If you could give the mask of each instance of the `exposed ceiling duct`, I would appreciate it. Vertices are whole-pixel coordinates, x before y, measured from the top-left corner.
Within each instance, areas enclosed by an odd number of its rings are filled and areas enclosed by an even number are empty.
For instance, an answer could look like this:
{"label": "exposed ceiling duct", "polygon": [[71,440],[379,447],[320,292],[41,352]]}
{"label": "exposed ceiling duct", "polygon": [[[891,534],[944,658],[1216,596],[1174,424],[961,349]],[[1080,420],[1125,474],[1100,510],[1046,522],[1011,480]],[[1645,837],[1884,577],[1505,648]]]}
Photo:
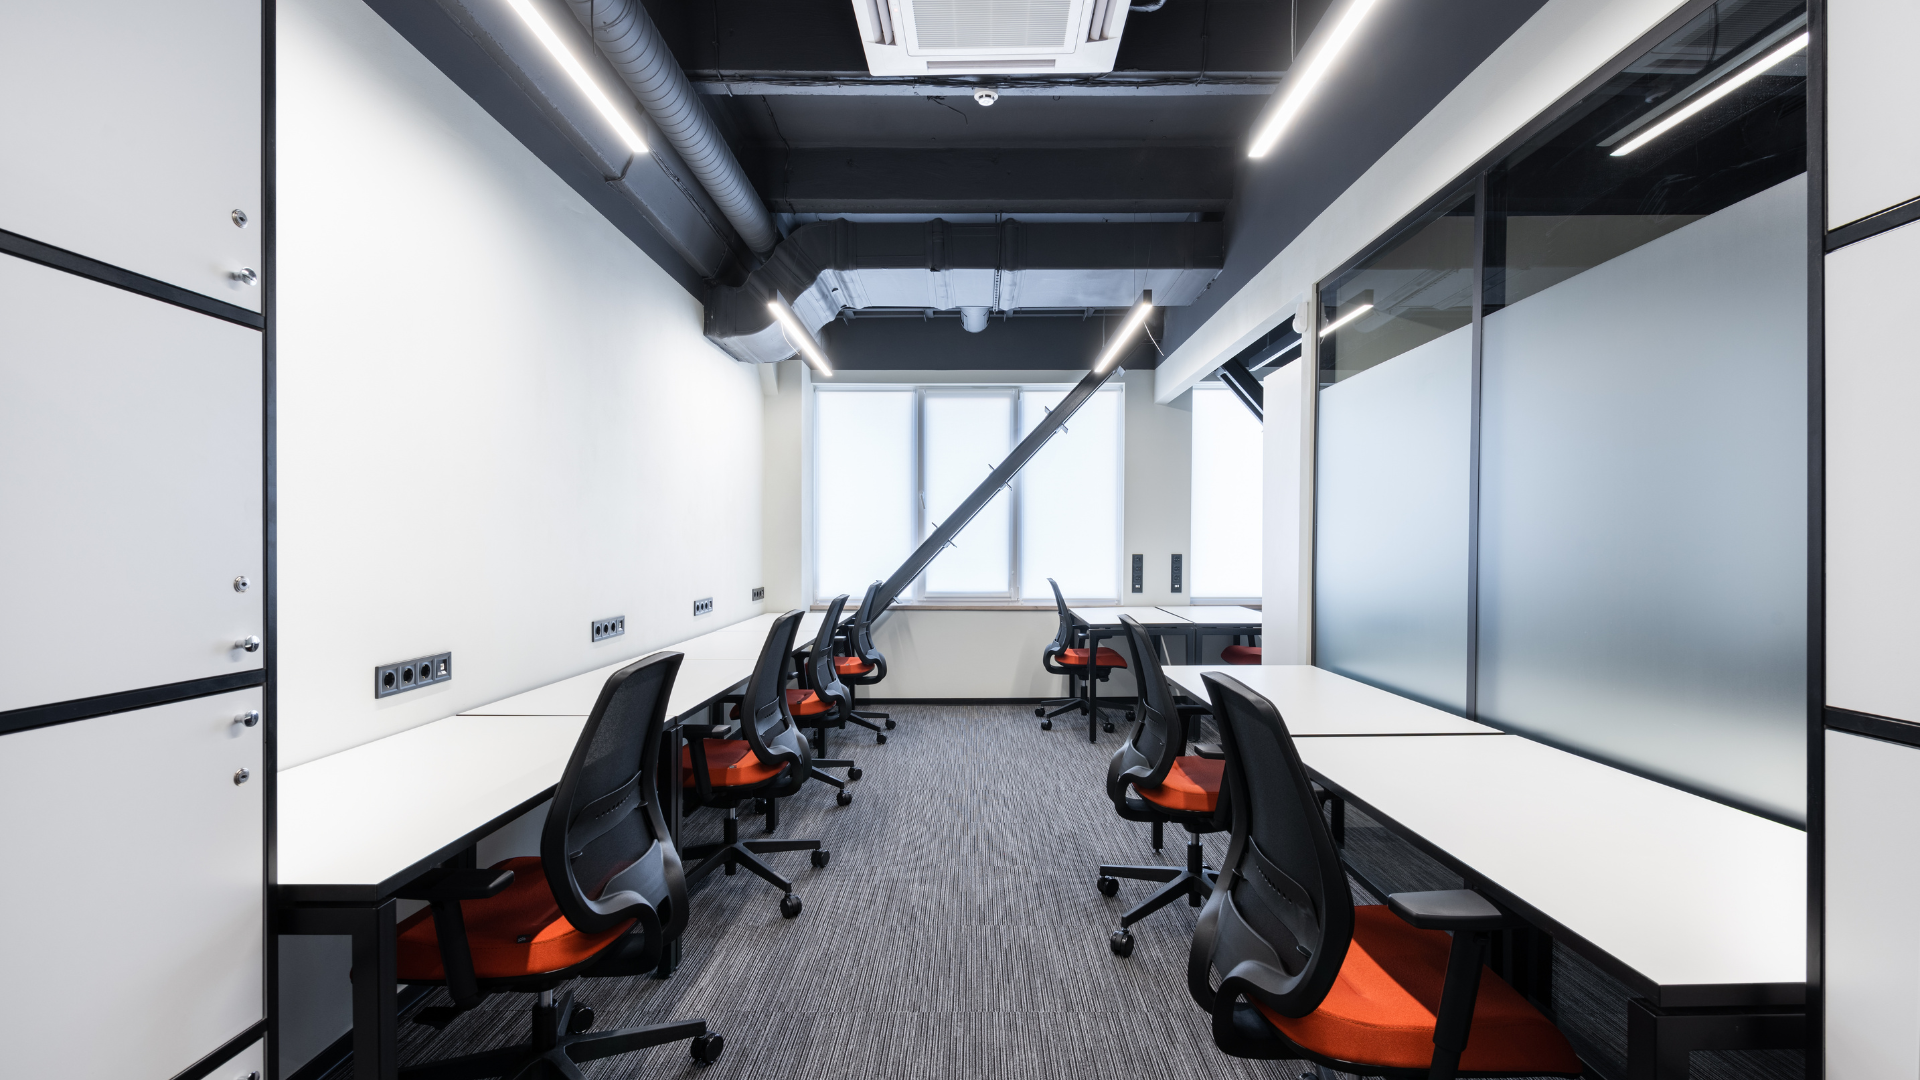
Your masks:
{"label": "exposed ceiling duct", "polygon": [[846,309],[959,310],[968,329],[983,328],[989,311],[1126,309],[1148,288],[1162,307],[1192,304],[1224,265],[1225,228],[1218,222],[1037,223],[1008,220],[997,224],[959,225],[937,220],[922,223],[820,222],[796,229],[740,288],[717,288],[707,306],[706,336],[740,361],[774,363],[796,354],[766,306],[776,295],[788,303],[807,330],[814,333]]}
{"label": "exposed ceiling duct", "polygon": [[741,237],[756,253],[767,254],[780,240],[769,213],[639,0],[566,0],[577,18],[589,31],[602,54],[608,60]]}

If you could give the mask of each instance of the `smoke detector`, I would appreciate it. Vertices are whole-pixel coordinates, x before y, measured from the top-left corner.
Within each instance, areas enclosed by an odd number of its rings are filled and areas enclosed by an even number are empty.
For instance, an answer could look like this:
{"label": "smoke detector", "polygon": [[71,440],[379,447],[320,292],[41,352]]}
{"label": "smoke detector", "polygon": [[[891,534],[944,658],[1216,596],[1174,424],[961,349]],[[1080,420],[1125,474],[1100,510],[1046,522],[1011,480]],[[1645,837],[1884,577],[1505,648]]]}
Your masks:
{"label": "smoke detector", "polygon": [[1049,74],[1090,74],[1111,72],[1129,8],[1129,0],[852,0],[871,75],[906,76],[1012,73]]}
{"label": "smoke detector", "polygon": [[987,107],[993,105],[998,97],[997,91],[989,88],[976,89],[973,95],[974,100],[982,107]]}

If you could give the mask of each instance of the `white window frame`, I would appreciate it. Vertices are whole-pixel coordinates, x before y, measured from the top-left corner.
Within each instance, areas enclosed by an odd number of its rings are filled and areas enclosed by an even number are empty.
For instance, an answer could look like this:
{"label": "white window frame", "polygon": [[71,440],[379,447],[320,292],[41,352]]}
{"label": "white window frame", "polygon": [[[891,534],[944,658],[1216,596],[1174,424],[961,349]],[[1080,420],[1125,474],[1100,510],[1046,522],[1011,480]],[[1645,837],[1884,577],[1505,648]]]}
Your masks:
{"label": "white window frame", "polygon": [[[878,383],[813,386],[813,393],[901,392],[911,390],[914,394],[910,469],[915,485],[911,500],[914,548],[925,542],[934,527],[926,511],[925,438],[925,403],[928,395],[1006,395],[1011,397],[1009,451],[1021,440],[1021,405],[1025,392],[1066,392],[1075,384],[1055,383],[925,383]],[[1021,475],[1016,475],[1008,490],[1009,506],[1007,538],[1009,575],[1006,589],[988,592],[928,592],[925,571],[916,576],[902,600],[926,606],[1000,604],[1011,606],[1039,603],[1021,598]],[[1127,572],[1123,555],[1125,520],[1125,385],[1112,384],[1096,392],[1116,394],[1116,500],[1113,559],[1115,572],[1110,596],[1066,597],[1069,601],[1121,602]],[[818,575],[820,507],[808,507],[813,525],[808,559],[814,592],[819,592]],[[809,416],[810,442],[818,429]],[[823,603],[827,598],[815,596],[813,603]],[[812,499],[814,484],[806,485]],[[809,445],[809,459],[817,452]]]}

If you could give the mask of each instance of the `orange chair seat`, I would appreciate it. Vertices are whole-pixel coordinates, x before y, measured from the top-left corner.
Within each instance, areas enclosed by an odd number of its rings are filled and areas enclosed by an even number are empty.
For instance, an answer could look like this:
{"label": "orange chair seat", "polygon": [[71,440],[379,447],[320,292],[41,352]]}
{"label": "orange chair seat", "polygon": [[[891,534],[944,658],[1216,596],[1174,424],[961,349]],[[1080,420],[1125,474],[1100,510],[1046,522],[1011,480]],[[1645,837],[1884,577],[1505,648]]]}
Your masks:
{"label": "orange chair seat", "polygon": [[[634,925],[632,919],[611,930],[589,935],[576,930],[559,911],[538,856],[508,859],[493,868],[514,871],[515,879],[504,891],[488,899],[461,901],[461,909],[477,977],[487,979],[524,977],[562,970],[588,960],[621,937]],[[442,981],[445,975],[430,907],[422,909],[398,925],[396,959],[399,978],[407,982]]]}
{"label": "orange chair seat", "polygon": [[1222,649],[1221,657],[1223,662],[1230,665],[1258,665],[1262,663],[1262,651],[1260,646],[1249,646],[1233,645]]}
{"label": "orange chair seat", "polygon": [[[830,712],[831,706],[813,691],[800,689],[785,690],[789,712],[796,716],[807,716]],[[731,712],[731,719],[741,719],[741,706],[736,703]]]}
{"label": "orange chair seat", "polygon": [[[1124,658],[1115,650],[1105,647],[1098,647],[1094,664],[1099,667],[1111,667],[1124,668],[1128,666]],[[1069,648],[1061,651],[1058,655],[1058,663],[1068,666],[1085,666],[1087,663],[1088,649]]]}
{"label": "orange chair seat", "polygon": [[875,665],[859,657],[834,657],[834,663],[837,674],[846,675],[857,675],[866,673],[874,669]]}
{"label": "orange chair seat", "polygon": [[[710,786],[715,788],[758,784],[778,776],[783,766],[763,764],[755,757],[750,744],[745,740],[729,740],[707,739],[703,741]],[[697,783],[693,773],[694,764],[691,745],[682,748],[682,769],[685,776],[684,786],[693,787]]]}
{"label": "orange chair seat", "polygon": [[[1287,1018],[1255,1002],[1260,1013],[1296,1045],[1330,1058],[1385,1067],[1425,1070],[1431,1065],[1433,1033],[1452,939],[1445,932],[1413,928],[1382,905],[1356,906],[1353,940],[1332,988],[1317,1010],[1302,1018]],[[1483,969],[1468,1043],[1460,1062],[1461,1071],[1530,1074],[1579,1074],[1583,1067],[1562,1033],[1492,971]]]}
{"label": "orange chair seat", "polygon": [[1216,809],[1223,780],[1224,760],[1183,756],[1176,759],[1164,781],[1157,787],[1145,787],[1136,785],[1135,789],[1143,799],[1170,810],[1194,812],[1211,812]]}

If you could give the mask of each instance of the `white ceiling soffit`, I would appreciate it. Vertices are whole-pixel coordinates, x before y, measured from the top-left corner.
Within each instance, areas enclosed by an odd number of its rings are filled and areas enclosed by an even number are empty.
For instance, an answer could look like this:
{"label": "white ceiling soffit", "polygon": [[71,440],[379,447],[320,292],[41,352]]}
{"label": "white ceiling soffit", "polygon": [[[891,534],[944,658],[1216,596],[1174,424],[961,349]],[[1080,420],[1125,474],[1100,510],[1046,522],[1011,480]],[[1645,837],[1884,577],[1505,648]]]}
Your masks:
{"label": "white ceiling soffit", "polygon": [[1111,72],[1129,8],[1129,0],[852,0],[871,75],[880,76],[996,74],[1094,74]]}
{"label": "white ceiling soffit", "polygon": [[1549,0],[1340,196],[1167,357],[1156,370],[1155,400],[1167,404],[1298,309],[1315,283],[1435,195],[1510,136],[1678,9],[1678,0]]}

